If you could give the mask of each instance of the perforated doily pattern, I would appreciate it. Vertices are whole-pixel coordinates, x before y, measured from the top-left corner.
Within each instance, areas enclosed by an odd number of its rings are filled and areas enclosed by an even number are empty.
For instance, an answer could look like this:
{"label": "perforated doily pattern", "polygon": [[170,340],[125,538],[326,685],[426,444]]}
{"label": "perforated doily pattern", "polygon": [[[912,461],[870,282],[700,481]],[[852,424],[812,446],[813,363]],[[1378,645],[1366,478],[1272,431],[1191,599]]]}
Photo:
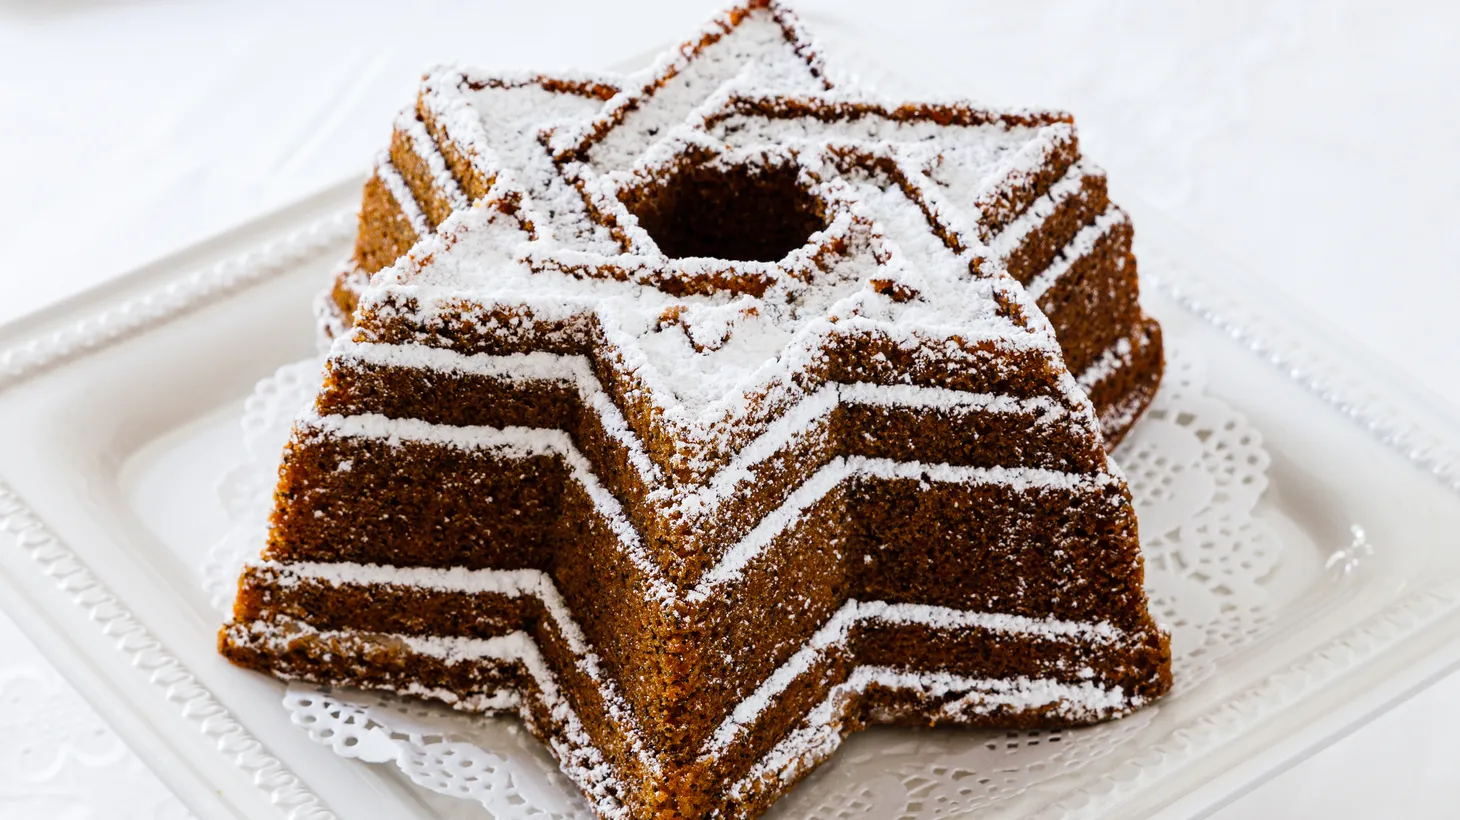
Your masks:
{"label": "perforated doily pattern", "polygon": [[[1166,378],[1149,411],[1114,455],[1127,477],[1139,513],[1151,605],[1157,620],[1172,631],[1176,695],[1202,683],[1220,660],[1253,641],[1270,621],[1269,579],[1279,570],[1280,543],[1253,511],[1267,483],[1268,456],[1259,433],[1239,413],[1205,393],[1205,365],[1177,340],[1171,347]],[[1009,732],[876,730],[852,736],[832,759],[772,809],[768,818],[944,818],[979,809],[995,812],[1005,799],[1055,780],[1133,741],[1162,708],[1158,705],[1115,722],[1077,730]],[[589,818],[588,810],[546,752],[512,717],[476,717],[389,695],[292,683],[283,702],[293,722],[343,757],[395,765],[413,782],[431,792],[464,799],[442,807],[451,817],[481,816],[481,806],[498,818]],[[313,359],[285,366],[260,384],[246,405],[243,424],[250,461],[229,471],[219,490],[235,526],[210,557],[204,576],[215,601],[224,609],[240,562],[261,545],[278,454],[287,436],[291,414],[311,398],[321,364]]]}

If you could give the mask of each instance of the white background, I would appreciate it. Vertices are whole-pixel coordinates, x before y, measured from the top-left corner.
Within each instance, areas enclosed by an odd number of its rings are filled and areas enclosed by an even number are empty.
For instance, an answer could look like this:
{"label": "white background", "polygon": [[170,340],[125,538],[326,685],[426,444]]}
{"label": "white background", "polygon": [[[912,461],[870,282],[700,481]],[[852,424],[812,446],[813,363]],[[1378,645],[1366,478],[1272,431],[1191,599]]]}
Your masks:
{"label": "white background", "polygon": [[[798,5],[811,25],[870,53],[917,85],[993,103],[1056,106],[1075,112],[1086,154],[1107,167],[1117,188],[1137,193],[1433,393],[1435,405],[1460,414],[1460,264],[1455,250],[1460,228],[1460,5],[1380,2],[1119,3],[1109,0],[961,3],[805,0]],[[13,319],[366,168],[372,154],[387,143],[393,112],[411,100],[419,73],[433,63],[455,59],[491,68],[607,67],[681,39],[718,8],[716,1],[567,2],[251,3],[0,0],[0,322]],[[7,619],[0,615],[0,819],[183,818],[187,812],[87,708]],[[1220,812],[1219,818],[1454,818],[1460,810],[1460,675],[1452,677]]]}

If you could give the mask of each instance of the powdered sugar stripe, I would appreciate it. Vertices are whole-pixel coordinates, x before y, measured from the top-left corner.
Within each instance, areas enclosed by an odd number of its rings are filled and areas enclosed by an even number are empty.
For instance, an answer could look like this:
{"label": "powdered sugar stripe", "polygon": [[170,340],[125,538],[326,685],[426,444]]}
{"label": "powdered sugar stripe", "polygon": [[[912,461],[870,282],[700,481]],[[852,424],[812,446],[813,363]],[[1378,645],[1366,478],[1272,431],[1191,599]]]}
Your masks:
{"label": "powdered sugar stripe", "polygon": [[839,457],[829,461],[710,568],[688,594],[682,594],[648,553],[617,499],[602,486],[587,460],[564,431],[514,427],[499,428],[435,425],[416,419],[393,419],[375,414],[321,416],[309,409],[295,420],[298,431],[341,437],[380,440],[396,447],[405,442],[417,442],[470,450],[494,450],[512,457],[551,455],[561,458],[613,532],[620,550],[642,575],[651,593],[663,603],[704,601],[717,587],[739,580],[744,569],[770,546],[776,536],[797,522],[822,497],[849,478],[899,479],[945,483],[1007,486],[1017,490],[1097,491],[1119,480],[1106,473],[1090,475],[1036,468],[971,467],[859,457]]}
{"label": "powdered sugar stripe", "polygon": [[335,300],[332,286],[317,292],[312,301],[312,310],[316,323],[316,348],[327,349],[334,339],[344,336],[349,328],[348,320],[349,318]]}
{"label": "powdered sugar stripe", "polygon": [[498,594],[514,598],[530,597],[539,600],[552,618],[569,649],[578,656],[591,653],[586,637],[574,619],[551,577],[537,569],[483,569],[389,566],[340,562],[325,563],[317,562],[284,563],[275,561],[260,560],[247,565],[256,571],[272,576],[274,582],[282,587],[290,587],[304,581],[318,581],[337,586],[346,585],[368,586],[383,585],[405,586],[435,591],[474,594]]}
{"label": "powdered sugar stripe", "polygon": [[968,693],[942,707],[946,717],[957,718],[991,713],[1003,709],[1049,709],[1068,721],[1087,721],[1124,714],[1143,704],[1126,696],[1119,687],[1104,688],[1092,682],[1069,684],[1049,679],[975,679],[943,673],[911,673],[893,668],[864,666],[854,669],[847,681],[833,688],[826,698],[809,714],[803,726],[774,747],[747,774],[728,789],[731,796],[742,801],[755,792],[757,783],[768,781],[787,786],[837,750],[843,740],[842,723],[857,697],[873,687],[890,691],[910,691],[932,697]]}
{"label": "powdered sugar stripe", "polygon": [[369,285],[370,275],[361,268],[352,256],[341,260],[330,274],[330,285],[317,293],[312,304],[314,315],[316,319],[317,347],[320,351],[327,351],[335,339],[345,336],[350,326],[350,315],[336,302],[336,290],[352,293],[357,297]]}
{"label": "powdered sugar stripe", "polygon": [[1038,228],[1068,200],[1078,195],[1083,190],[1086,179],[1104,177],[1104,171],[1085,160],[1081,160],[1072,165],[1064,177],[1060,180],[1016,219],[988,242],[989,251],[1000,259],[1006,260],[1019,249],[1031,233]]}
{"label": "powdered sugar stripe", "polygon": [[885,385],[860,382],[836,385],[841,402],[861,405],[949,411],[980,411],[1017,414],[1030,414],[1040,416],[1038,423],[1044,423],[1067,412],[1065,408],[1048,396],[1018,398],[1005,394],[974,393],[946,388],[903,384]]}
{"label": "powdered sugar stripe", "polygon": [[[1034,416],[1035,426],[1052,423],[1068,414],[1066,408],[1047,395],[1022,399],[1004,395],[965,392],[945,388],[910,385],[844,384],[833,383],[824,385],[792,407],[737,453],[736,458],[698,486],[680,487],[683,497],[675,503],[688,513],[702,514],[715,511],[745,481],[754,479],[753,468],[779,453],[793,440],[826,419],[840,403],[961,413],[984,412]],[[538,352],[500,356],[481,354],[469,355],[450,350],[419,345],[385,345],[347,341],[337,342],[332,354],[337,361],[456,374],[464,374],[517,382],[547,381],[575,388],[582,402],[596,412],[603,430],[625,448],[628,458],[650,490],[670,481],[647,454],[642,442],[602,386],[586,357]]]}
{"label": "powdered sugar stripe", "polygon": [[777,5],[770,15],[748,14],[736,22],[730,13],[719,15],[679,49],[660,59],[638,87],[626,88],[608,102],[600,116],[580,125],[554,134],[549,145],[560,155],[576,150],[586,150],[597,164],[611,171],[628,168],[639,151],[632,147],[650,142],[655,134],[665,134],[694,110],[704,89],[714,90],[744,73],[754,73],[760,84],[780,90],[810,92],[825,90],[825,84],[818,78],[819,64],[804,41],[798,45],[793,39],[797,29],[793,16]]}
{"label": "powdered sugar stripe", "polygon": [[451,170],[435,141],[430,135],[424,125],[417,117],[413,109],[407,109],[398,116],[395,125],[396,129],[404,133],[410,140],[413,152],[424,161],[432,178],[433,188],[442,196],[453,211],[467,207],[470,203]]}
{"label": "powdered sugar stripe", "polygon": [[1075,263],[1093,251],[1097,243],[1117,226],[1128,221],[1127,215],[1119,207],[1112,205],[1092,223],[1081,230],[1070,243],[1063,249],[1059,258],[1032,280],[1026,289],[1032,300],[1038,300],[1059,282]]}
{"label": "powdered sugar stripe", "polygon": [[1100,416],[1100,421],[1104,434],[1108,439],[1116,431],[1128,429],[1150,400],[1153,390],[1134,390],[1120,401],[1107,408]]}
{"label": "powdered sugar stripe", "polygon": [[387,151],[382,151],[377,155],[375,170],[376,174],[391,194],[399,208],[418,238],[430,235],[431,226],[405,181],[391,162]]}
{"label": "powdered sugar stripe", "polygon": [[[465,374],[515,381],[552,381],[577,387],[585,401],[591,394],[605,392],[585,356],[537,352],[502,355],[466,354],[445,348],[407,344],[396,345],[342,340],[335,345],[331,355],[340,361],[458,374]],[[1046,416],[1061,414],[1066,409],[1048,396],[1020,398],[1005,394],[976,393],[945,388],[905,384],[886,385],[860,382],[856,383],[829,383],[812,395],[830,394],[847,403],[936,410],[970,410],[1031,414]],[[823,406],[824,400],[806,399],[814,405]]]}
{"label": "powdered sugar stripe", "polygon": [[1076,139],[1074,126],[1070,123],[1060,122],[1041,127],[1035,137],[1018,150],[1003,159],[995,170],[988,175],[973,200],[974,207],[985,214],[998,214],[1002,209],[998,203],[1012,190],[1027,183],[1033,176],[1046,167],[1051,157],[1074,146]]}
{"label": "powdered sugar stripe", "polygon": [[498,428],[435,425],[416,419],[394,419],[374,414],[320,416],[310,407],[296,419],[296,430],[346,438],[363,438],[383,441],[394,447],[406,442],[426,443],[468,450],[492,450],[514,457],[549,455],[561,458],[612,532],[622,553],[640,573],[650,593],[662,602],[671,603],[679,598],[678,592],[644,548],[637,532],[629,522],[617,499],[603,487],[586,459],[563,431],[520,427]]}
{"label": "powdered sugar stripe", "polygon": [[[508,597],[532,597],[541,601],[573,653],[589,654],[588,642],[548,573],[533,569],[485,569],[413,567],[336,562],[331,563],[259,561],[250,565],[255,570],[272,576],[279,587],[290,587],[309,580],[336,585],[379,586],[403,586],[441,592],[475,594],[499,594]],[[869,622],[900,625],[923,625],[936,629],[981,629],[1005,634],[1033,636],[1052,640],[1069,639],[1108,644],[1126,639],[1126,633],[1106,622],[1086,622],[964,610],[928,604],[848,600],[806,644],[821,650],[844,639],[852,626]]]}
{"label": "powdered sugar stripe", "polygon": [[768,549],[777,537],[796,523],[821,499],[849,478],[898,479],[955,484],[1008,486],[1018,491],[1038,490],[1094,491],[1120,481],[1107,473],[1088,475],[1034,468],[972,467],[894,461],[887,459],[854,456],[834,458],[793,492],[780,507],[766,516],[740,541],[729,549],[714,566],[707,570],[686,597],[691,602],[705,601],[722,586],[740,580],[745,569]]}
{"label": "powdered sugar stripe", "polygon": [[[700,755],[717,756],[756,721],[777,696],[834,648],[844,646],[854,628],[862,624],[919,625],[938,630],[979,629],[1006,635],[1110,645],[1128,640],[1127,634],[1106,622],[1083,622],[954,609],[937,605],[848,600],[795,654],[773,672],[751,695],[737,704],[703,746]],[[586,661],[592,679],[602,687],[608,685],[598,672],[598,660],[589,650],[584,636],[549,576],[538,570],[472,570],[309,562],[293,564],[259,562],[254,569],[273,575],[278,586],[289,587],[304,581],[320,581],[334,585],[407,586],[446,592],[502,594],[511,597],[535,597],[542,601],[573,654]],[[541,656],[534,640],[527,633],[515,632],[487,639],[441,636],[391,636],[414,651],[454,663],[478,659],[522,660]],[[969,683],[968,679],[917,672],[918,685],[953,691],[1017,691],[1020,682],[988,681]],[[609,689],[602,690],[605,701],[618,696]],[[1003,706],[1018,706],[1014,701],[1005,699]],[[1017,708],[1042,705],[1035,702]]]}
{"label": "powdered sugar stripe", "polygon": [[[539,569],[480,569],[394,566],[343,562],[297,562],[261,561],[251,564],[254,569],[274,576],[275,582],[286,588],[304,581],[319,581],[335,585],[386,585],[405,586],[444,592],[474,594],[499,594],[509,597],[534,597],[541,600],[574,653],[588,653],[588,644],[551,577]],[[1085,622],[963,610],[936,605],[849,600],[809,642],[826,647],[851,624],[872,621],[903,625],[920,624],[943,629],[979,628],[1010,634],[1034,635],[1051,639],[1068,638],[1108,643],[1123,639],[1124,632],[1106,622]]]}
{"label": "powdered sugar stripe", "polygon": [[1105,350],[1099,358],[1077,377],[1077,381],[1081,388],[1088,392],[1130,364],[1135,347],[1129,337],[1119,339],[1114,345]]}
{"label": "powdered sugar stripe", "polygon": [[748,697],[739,703],[708,740],[701,751],[702,756],[722,753],[743,731],[755,724],[759,717],[788,686],[806,673],[832,649],[844,645],[855,626],[870,622],[925,625],[935,629],[980,629],[1007,635],[1029,636],[1050,640],[1077,640],[1108,645],[1124,639],[1126,634],[1105,622],[1077,622],[1046,618],[1038,619],[1006,614],[966,611],[931,605],[848,600],[796,653],[777,669]]}
{"label": "powdered sugar stripe", "polygon": [[586,357],[554,354],[540,351],[499,356],[481,354],[469,355],[450,350],[420,345],[392,345],[354,342],[345,340],[335,345],[331,356],[338,361],[460,375],[468,375],[518,382],[543,381],[576,388],[581,402],[597,414],[601,426],[608,436],[622,445],[631,463],[646,484],[654,486],[664,481],[664,477],[616,405],[608,398]]}

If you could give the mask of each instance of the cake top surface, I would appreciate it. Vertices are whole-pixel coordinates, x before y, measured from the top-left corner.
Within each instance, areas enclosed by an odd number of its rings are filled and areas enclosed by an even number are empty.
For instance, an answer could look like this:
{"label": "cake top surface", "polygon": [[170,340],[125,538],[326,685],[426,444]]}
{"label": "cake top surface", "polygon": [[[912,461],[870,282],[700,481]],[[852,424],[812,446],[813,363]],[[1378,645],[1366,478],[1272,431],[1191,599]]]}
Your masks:
{"label": "cake top surface", "polygon": [[[376,275],[373,291],[408,296],[412,311],[428,324],[471,304],[480,314],[501,313],[569,323],[585,315],[647,388],[666,420],[707,424],[740,413],[774,386],[795,380],[836,335],[878,333],[910,349],[945,340],[1059,354],[1052,328],[986,245],[1027,206],[1036,175],[1079,158],[1071,118],[1055,111],[989,111],[966,103],[902,105],[832,83],[795,16],[773,1],[734,7],[643,72],[628,76],[490,76],[452,66],[427,74],[417,108],[444,131],[491,187],[474,207],[456,212],[400,262]],[[1070,379],[1065,398],[1084,403]]]}

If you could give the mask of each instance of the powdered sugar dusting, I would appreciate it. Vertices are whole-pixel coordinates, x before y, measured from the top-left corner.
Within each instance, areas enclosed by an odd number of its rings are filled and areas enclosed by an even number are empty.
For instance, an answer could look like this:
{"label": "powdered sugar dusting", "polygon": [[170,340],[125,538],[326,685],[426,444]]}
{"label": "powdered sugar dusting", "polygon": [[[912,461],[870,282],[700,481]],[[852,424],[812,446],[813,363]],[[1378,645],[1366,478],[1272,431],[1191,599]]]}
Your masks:
{"label": "powdered sugar dusting", "polygon": [[[772,673],[750,696],[740,702],[710,737],[701,753],[709,756],[722,752],[747,728],[754,725],[762,714],[791,683],[808,673],[832,648],[843,646],[854,628],[863,623],[918,624],[941,630],[978,629],[1008,635],[1020,635],[1056,641],[1067,640],[1108,644],[1125,639],[1124,634],[1107,623],[1085,623],[1046,618],[1039,619],[996,613],[970,612],[929,605],[849,600],[789,659]],[[974,682],[949,676],[942,684],[945,691],[983,691],[996,684],[991,681]],[[1030,692],[1031,700],[1021,705],[1010,699],[1002,705],[1025,709],[1042,704],[1037,701],[1038,693]],[[922,685],[935,684],[935,676],[918,672],[907,676],[925,681]],[[1095,711],[1108,707],[1103,700],[1090,706]],[[863,668],[852,674],[852,686],[856,683]],[[1005,693],[1018,691],[1013,686],[1004,688]]]}
{"label": "powdered sugar dusting", "polygon": [[[1043,112],[983,112],[968,105],[891,106],[854,90],[832,89],[797,20],[775,2],[729,11],[648,72],[625,79],[492,77],[450,66],[428,74],[416,109],[396,123],[453,213],[435,231],[386,156],[377,171],[420,239],[410,255],[378,274],[361,295],[356,335],[332,348],[334,367],[383,367],[573,390],[607,437],[613,471],[600,477],[567,430],[454,426],[367,413],[299,416],[295,439],[360,439],[389,448],[426,445],[466,450],[504,460],[551,457],[581,489],[612,538],[610,550],[654,613],[679,629],[734,596],[810,514],[835,518],[840,488],[874,482],[998,487],[1035,497],[1069,493],[1081,508],[1128,505],[1113,466],[1078,473],[1022,466],[970,467],[829,454],[832,415],[840,406],[903,408],[954,421],[1004,413],[1026,419],[1033,434],[1056,431],[1098,443],[1095,410],[1082,390],[1131,364],[1132,343],[1114,347],[1076,382],[1036,301],[1125,216],[1113,207],[1077,237],[1026,292],[1004,270],[1004,260],[1097,170],[1078,163],[1077,138],[1067,116]],[[860,665],[731,791],[742,797],[767,782],[786,783],[837,747],[847,718],[869,692],[914,692],[947,720],[1032,711],[1076,721],[1121,714],[1139,703],[1116,687],[1041,678],[989,679]],[[742,262],[695,256],[670,258],[627,204],[689,167],[791,173],[820,220],[803,244],[774,261]],[[720,755],[765,717],[778,698],[861,626],[917,625],[944,631],[981,630],[1076,651],[1117,649],[1135,639],[1109,625],[850,599],[716,728],[701,752]],[[623,788],[572,712],[530,634],[518,631],[490,638],[326,632],[283,621],[232,627],[239,638],[279,653],[298,642],[394,650],[487,669],[521,666],[566,734],[553,741],[569,772],[608,817],[625,814],[612,795]],[[607,713],[648,768],[665,772],[548,575],[537,571],[441,569],[263,562],[253,570],[273,584],[381,585],[540,600],[578,666],[602,693]],[[688,577],[654,538],[718,527],[780,456],[818,450],[774,509],[723,536],[697,577]],[[523,697],[507,692],[453,693],[404,682],[402,690],[444,699],[466,708],[519,708],[530,721]],[[466,355],[468,337],[489,340],[488,349],[555,350],[504,356]],[[1019,386],[1006,395],[933,386],[1002,382]],[[844,363],[844,348],[888,351]]]}
{"label": "powdered sugar dusting", "polygon": [[478,79],[472,72],[455,66],[444,66],[428,74],[422,89],[420,104],[440,120],[453,141],[462,145],[481,178],[492,180],[497,196],[510,192],[520,196],[526,219],[544,236],[557,236],[572,243],[607,251],[613,247],[605,232],[595,227],[586,214],[581,198],[560,176],[539,137],[542,132],[594,115],[604,103],[592,95],[568,93],[550,89],[533,77],[506,81],[499,78]]}
{"label": "powdered sugar dusting", "polygon": [[1062,252],[1059,258],[1031,281],[1027,288],[1030,297],[1038,301],[1065,276],[1074,264],[1092,252],[1099,241],[1119,225],[1126,223],[1130,220],[1121,209],[1112,205],[1091,224],[1082,229]]}
{"label": "powdered sugar dusting", "polygon": [[[590,161],[607,171],[628,169],[646,146],[667,133],[700,106],[705,97],[727,85],[790,93],[821,90],[825,87],[777,20],[768,14],[751,14],[734,26],[725,17],[708,24],[702,36],[714,39],[696,51],[695,40],[657,65],[642,87],[626,92],[608,103],[603,121],[616,123],[606,136],[589,149]],[[579,130],[565,133],[553,142],[560,150],[568,148],[595,131],[599,123],[591,123]]]}
{"label": "powdered sugar dusting", "polygon": [[387,151],[383,151],[376,155],[375,173],[390,193],[398,207],[417,237],[423,237],[431,234],[431,226],[407,184],[391,162]]}
{"label": "powdered sugar dusting", "polygon": [[1082,388],[1089,391],[1111,376],[1128,366],[1135,348],[1128,337],[1119,340],[1109,348],[1076,379]]}
{"label": "powdered sugar dusting", "polygon": [[275,561],[260,561],[250,565],[257,571],[269,575],[278,586],[288,587],[303,581],[321,581],[332,585],[379,586],[395,586],[474,594],[492,593],[514,598],[531,597],[541,602],[570,650],[579,655],[591,654],[587,640],[550,577],[540,570],[528,569],[500,570],[472,570],[462,567],[443,568],[370,565],[347,562],[320,563],[316,562],[283,563]]}
{"label": "powdered sugar dusting", "polygon": [[893,479],[973,485],[1002,485],[1021,491],[1046,491],[1051,490],[1095,492],[1116,481],[1106,473],[1087,475],[1027,467],[1019,468],[994,467],[990,468],[929,464],[852,456],[833,459],[793,492],[781,506],[767,515],[740,541],[728,550],[713,567],[709,569],[687,596],[690,601],[702,601],[719,592],[721,587],[741,579],[746,568],[764,553],[776,537],[799,521],[814,505],[841,483],[849,479],[866,478],[888,480]]}
{"label": "powdered sugar dusting", "polygon": [[1085,159],[1072,165],[1063,178],[989,242],[989,250],[999,258],[1007,260],[1023,243],[1032,232],[1038,228],[1066,202],[1080,193],[1088,180],[1103,177],[1104,172]]}

